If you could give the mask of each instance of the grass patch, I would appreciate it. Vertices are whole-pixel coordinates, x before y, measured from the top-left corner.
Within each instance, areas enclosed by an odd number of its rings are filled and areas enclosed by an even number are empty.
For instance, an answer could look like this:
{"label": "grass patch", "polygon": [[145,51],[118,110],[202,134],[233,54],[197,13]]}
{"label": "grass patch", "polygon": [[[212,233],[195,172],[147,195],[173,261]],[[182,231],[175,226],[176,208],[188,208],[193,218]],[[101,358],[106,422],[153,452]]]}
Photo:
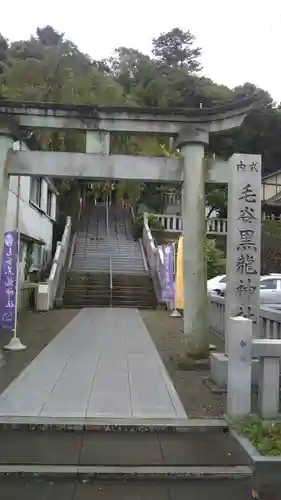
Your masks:
{"label": "grass patch", "polygon": [[245,422],[240,422],[235,425],[236,430],[250,441],[259,453],[264,456],[281,456],[281,422],[268,422],[260,420],[252,420]]}

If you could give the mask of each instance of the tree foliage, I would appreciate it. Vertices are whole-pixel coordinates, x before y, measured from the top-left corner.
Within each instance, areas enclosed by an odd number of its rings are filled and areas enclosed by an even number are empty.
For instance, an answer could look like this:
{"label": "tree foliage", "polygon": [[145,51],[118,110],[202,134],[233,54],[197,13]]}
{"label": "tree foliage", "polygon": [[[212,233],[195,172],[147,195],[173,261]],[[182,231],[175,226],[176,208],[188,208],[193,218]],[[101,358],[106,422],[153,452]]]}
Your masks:
{"label": "tree foliage", "polygon": [[[26,40],[8,41],[4,34],[0,35],[0,97],[15,100],[49,101],[61,103],[86,104],[124,104],[138,106],[152,106],[168,108],[183,107],[210,107],[254,95],[259,97],[262,105],[248,116],[241,128],[234,133],[230,132],[211,137],[208,154],[214,153],[222,157],[228,157],[234,152],[263,154],[264,174],[269,173],[279,168],[281,163],[281,108],[274,102],[267,91],[259,88],[252,83],[246,82],[233,89],[216,83],[202,74],[200,61],[201,50],[197,45],[194,35],[177,27],[168,32],[155,37],[152,42],[152,56],[145,54],[134,48],[124,47],[116,48],[114,56],[106,60],[93,60],[89,55],[84,53],[70,40],[51,26],[37,28],[36,33]],[[134,136],[124,135],[117,137],[113,136],[111,147],[113,152],[162,156],[177,154],[167,139],[150,136]],[[81,134],[75,132],[47,131],[34,132],[45,148],[66,151],[84,151],[85,142]],[[222,215],[225,210],[225,189],[220,186],[207,186],[206,196],[211,209],[216,205]]]}
{"label": "tree foliage", "polygon": [[217,247],[215,239],[205,238],[204,249],[206,266],[207,270],[207,279],[210,279],[221,274],[225,274],[226,263],[223,252]]}
{"label": "tree foliage", "polygon": [[153,45],[153,55],[164,64],[174,69],[177,68],[183,68],[189,72],[195,72],[200,70],[201,66],[198,60],[201,54],[201,48],[197,47],[194,47],[195,37],[188,31],[185,32],[179,28],[175,28],[167,33],[163,33],[158,37],[153,39],[152,43]]}

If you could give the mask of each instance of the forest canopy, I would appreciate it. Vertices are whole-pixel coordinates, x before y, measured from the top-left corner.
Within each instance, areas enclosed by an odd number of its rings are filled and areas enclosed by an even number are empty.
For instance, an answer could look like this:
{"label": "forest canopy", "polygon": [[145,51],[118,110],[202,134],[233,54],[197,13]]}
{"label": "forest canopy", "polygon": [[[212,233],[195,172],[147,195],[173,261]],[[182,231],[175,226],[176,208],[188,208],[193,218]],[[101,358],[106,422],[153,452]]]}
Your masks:
{"label": "forest canopy", "polygon": [[[137,106],[178,107],[208,107],[233,101],[246,97],[257,96],[263,104],[248,116],[240,130],[211,138],[210,151],[221,156],[230,156],[233,152],[248,153],[259,153],[263,155],[263,170],[264,174],[279,170],[281,163],[281,107],[274,102],[267,91],[256,87],[254,83],[246,82],[233,89],[215,82],[205,77],[201,62],[201,49],[190,31],[184,31],[177,27],[166,33],[161,33],[152,40],[151,55],[144,54],[135,48],[125,47],[117,47],[114,52],[114,56],[103,60],[96,60],[84,53],[70,40],[50,26],[36,29],[36,34],[25,40],[9,41],[4,34],[0,35],[0,97],[13,100],[40,101],[81,104],[124,104]],[[116,147],[125,152],[144,150],[149,154],[161,154],[160,144],[148,139],[139,143],[125,140],[117,142]],[[53,138],[52,147],[59,149],[61,142]],[[72,148],[79,150],[79,137],[72,139],[77,142]]]}

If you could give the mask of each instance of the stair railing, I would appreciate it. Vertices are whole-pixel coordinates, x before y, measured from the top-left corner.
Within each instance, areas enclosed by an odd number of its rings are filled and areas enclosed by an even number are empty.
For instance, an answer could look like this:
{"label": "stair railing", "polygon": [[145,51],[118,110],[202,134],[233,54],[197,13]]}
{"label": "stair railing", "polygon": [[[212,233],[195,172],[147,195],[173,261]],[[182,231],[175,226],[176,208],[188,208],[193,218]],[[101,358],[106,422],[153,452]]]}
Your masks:
{"label": "stair railing", "polygon": [[71,235],[72,223],[71,217],[67,217],[66,223],[61,241],[57,243],[56,250],[53,261],[49,277],[46,282],[40,283],[38,284],[38,288],[36,309],[42,311],[46,311],[53,308],[54,306],[56,294],[58,288],[62,270],[64,266],[68,251],[71,239]]}
{"label": "stair railing", "polygon": [[112,307],[112,301],[113,289],[113,285],[112,268],[112,260],[110,256],[109,259],[109,282],[110,298],[110,307]]}
{"label": "stair railing", "polygon": [[148,213],[144,213],[143,220],[143,234],[142,241],[145,252],[150,269],[151,275],[153,282],[155,291],[158,301],[162,301],[162,286],[161,277],[165,271],[164,266],[164,255],[163,250],[160,246],[155,244],[154,239],[149,226]]}
{"label": "stair railing", "polygon": [[85,241],[84,248],[84,257],[85,259],[87,245],[89,232],[90,222],[89,211],[87,214],[86,226],[85,230],[86,229]]}
{"label": "stair railing", "polygon": [[109,215],[108,211],[109,201],[109,197],[107,197],[106,204],[106,233],[108,237],[109,234]]}

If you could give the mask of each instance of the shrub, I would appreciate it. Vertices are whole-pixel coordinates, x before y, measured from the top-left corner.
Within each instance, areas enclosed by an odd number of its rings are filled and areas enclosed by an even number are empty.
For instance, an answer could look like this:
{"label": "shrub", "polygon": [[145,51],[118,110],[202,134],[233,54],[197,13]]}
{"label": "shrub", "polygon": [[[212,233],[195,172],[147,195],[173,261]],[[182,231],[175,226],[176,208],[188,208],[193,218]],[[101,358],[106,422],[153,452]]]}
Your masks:
{"label": "shrub", "polygon": [[207,279],[210,279],[216,276],[221,274],[225,274],[226,263],[223,252],[216,245],[216,240],[214,239],[206,238],[205,241],[204,247],[206,264],[207,268]]}

